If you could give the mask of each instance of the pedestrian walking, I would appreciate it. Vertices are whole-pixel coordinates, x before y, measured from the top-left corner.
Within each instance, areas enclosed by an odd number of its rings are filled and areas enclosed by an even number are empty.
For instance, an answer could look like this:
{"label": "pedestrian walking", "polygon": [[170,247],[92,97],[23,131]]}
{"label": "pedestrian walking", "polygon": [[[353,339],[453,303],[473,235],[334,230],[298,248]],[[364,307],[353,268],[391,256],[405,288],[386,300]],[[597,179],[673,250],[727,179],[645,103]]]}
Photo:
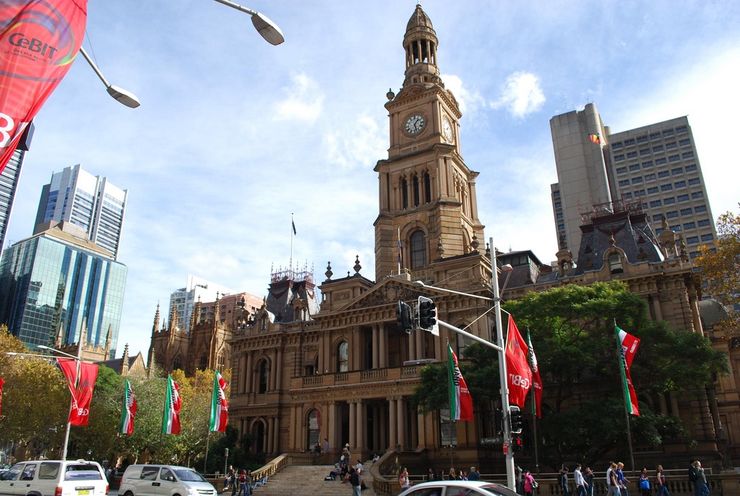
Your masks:
{"label": "pedestrian walking", "polygon": [[607,496],[621,496],[621,492],[619,487],[619,483],[617,477],[617,464],[611,461],[609,467],[606,472]]}
{"label": "pedestrian walking", "polygon": [[468,475],[468,480],[472,481],[476,481],[480,480],[480,474],[477,470],[475,466],[471,466]]}
{"label": "pedestrian walking", "polygon": [[525,496],[533,496],[535,489],[539,486],[529,470],[524,470],[522,478],[523,482],[523,491]]}
{"label": "pedestrian walking", "polygon": [[574,477],[574,482],[576,486],[577,496],[587,496],[587,489],[588,485],[582,473],[582,466],[579,462],[575,468],[573,473]]}
{"label": "pedestrian walking", "polygon": [[624,466],[623,462],[618,462],[617,465],[616,474],[621,495],[622,496],[629,496],[629,492],[627,486],[629,482],[624,475],[623,470]]}
{"label": "pedestrian walking", "polygon": [[562,496],[570,496],[568,484],[568,468],[563,464],[560,471],[559,470],[558,480],[561,491]]}
{"label": "pedestrian walking", "polygon": [[639,482],[639,487],[641,496],[651,496],[651,485],[646,467],[643,467],[640,475]]}
{"label": "pedestrian walking", "polygon": [[710,492],[705,473],[700,461],[697,459],[693,460],[689,469],[689,479],[692,483],[694,487],[694,496],[708,496]]}
{"label": "pedestrian walking", "polygon": [[666,478],[663,467],[662,465],[658,465],[656,471],[655,481],[656,491],[656,496],[670,496],[667,485]]}
{"label": "pedestrian walking", "polygon": [[594,496],[594,475],[593,471],[590,467],[586,467],[583,472],[583,476],[586,483],[587,484],[586,491],[587,496]]}
{"label": "pedestrian walking", "polygon": [[352,487],[352,491],[353,496],[361,496],[361,481],[360,476],[357,471],[354,467],[350,467],[349,472],[349,481]]}
{"label": "pedestrian walking", "polygon": [[400,486],[402,490],[410,487],[411,483],[409,478],[409,474],[406,468],[404,466],[399,474],[399,486]]}

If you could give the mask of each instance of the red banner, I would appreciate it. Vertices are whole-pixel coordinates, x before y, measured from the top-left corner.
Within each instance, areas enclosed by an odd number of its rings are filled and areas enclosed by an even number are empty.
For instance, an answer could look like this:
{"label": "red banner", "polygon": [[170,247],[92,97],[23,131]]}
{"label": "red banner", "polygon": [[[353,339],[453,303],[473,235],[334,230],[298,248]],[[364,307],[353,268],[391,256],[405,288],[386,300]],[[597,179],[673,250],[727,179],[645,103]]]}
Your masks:
{"label": "red banner", "polygon": [[79,376],[77,376],[77,360],[64,358],[57,358],[60,367],[67,380],[72,397],[72,402],[69,415],[69,421],[72,425],[85,426],[88,424],[89,416],[89,411],[98,372],[98,365],[90,363],[79,362]]}
{"label": "red banner", "polygon": [[528,348],[519,331],[514,321],[513,317],[509,314],[507,340],[505,353],[508,378],[509,398],[509,403],[524,408],[527,394],[531,387],[532,383],[532,373],[527,358],[528,352]]}
{"label": "red banner", "polygon": [[0,173],[10,159],[25,129],[70,68],[81,46],[85,31],[87,0],[0,0]]}

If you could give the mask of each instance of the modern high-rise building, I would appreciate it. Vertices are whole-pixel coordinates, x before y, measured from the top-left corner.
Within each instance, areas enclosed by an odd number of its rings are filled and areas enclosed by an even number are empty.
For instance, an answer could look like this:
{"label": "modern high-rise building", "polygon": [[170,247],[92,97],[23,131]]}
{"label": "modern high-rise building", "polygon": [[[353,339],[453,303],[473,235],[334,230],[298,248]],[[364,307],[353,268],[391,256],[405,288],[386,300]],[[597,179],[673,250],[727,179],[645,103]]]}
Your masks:
{"label": "modern high-rise building", "polygon": [[26,151],[28,151],[33,133],[33,122],[26,129],[15,151],[10,160],[0,174],[0,252],[3,248],[11,211]]}
{"label": "modern high-rise building", "polygon": [[179,289],[171,293],[170,298],[169,306],[171,318],[176,318],[175,327],[188,333],[195,303],[199,301],[204,302],[216,301],[220,297],[234,292],[222,286],[197,277],[189,274],[187,286]]}
{"label": "modern high-rise building", "polygon": [[[119,249],[126,204],[127,192],[112,184],[104,177],[91,175],[78,164],[53,174],[50,183],[43,187],[36,218],[36,226],[42,226],[51,221],[62,222],[70,222],[84,229],[89,239],[117,258]],[[38,232],[38,227],[33,232]]]}
{"label": "modern high-rise building", "polygon": [[82,341],[86,345],[110,350],[110,356],[115,356],[127,273],[127,267],[113,259],[107,251],[88,240],[84,230],[68,222],[48,224],[46,229],[5,249],[0,260],[0,322],[7,323],[10,332],[28,345],[65,346]]}
{"label": "modern high-rise building", "polygon": [[574,111],[553,117],[550,121],[558,178],[558,182],[550,186],[559,247],[575,251],[580,247],[581,227],[594,211],[613,209],[614,202],[624,206],[637,205],[647,214],[652,228],[658,235],[662,231],[664,218],[671,230],[680,234],[690,257],[698,256],[700,244],[710,245],[717,236],[696,148],[687,117],[681,117],[613,134],[604,124],[594,104],[590,103],[581,111]]}

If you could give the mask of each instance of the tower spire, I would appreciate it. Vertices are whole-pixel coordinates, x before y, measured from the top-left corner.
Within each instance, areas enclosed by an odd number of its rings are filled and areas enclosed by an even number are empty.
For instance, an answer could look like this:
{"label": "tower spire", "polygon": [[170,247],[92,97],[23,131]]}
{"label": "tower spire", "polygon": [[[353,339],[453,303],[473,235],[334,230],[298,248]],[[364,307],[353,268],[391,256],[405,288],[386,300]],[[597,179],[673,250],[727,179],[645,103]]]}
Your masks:
{"label": "tower spire", "polygon": [[408,22],[403,42],[405,53],[405,79],[402,86],[406,87],[410,84],[421,83],[431,83],[442,84],[437,63],[437,52],[438,40],[431,21],[418,2],[414,11]]}

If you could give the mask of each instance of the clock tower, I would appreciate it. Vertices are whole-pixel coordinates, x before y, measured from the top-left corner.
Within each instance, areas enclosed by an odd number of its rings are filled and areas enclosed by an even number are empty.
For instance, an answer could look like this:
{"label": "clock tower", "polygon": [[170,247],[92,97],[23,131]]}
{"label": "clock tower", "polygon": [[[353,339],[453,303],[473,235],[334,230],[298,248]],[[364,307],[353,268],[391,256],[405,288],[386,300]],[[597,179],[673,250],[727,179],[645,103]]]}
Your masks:
{"label": "clock tower", "polygon": [[459,121],[462,115],[454,95],[446,89],[440,77],[437,56],[438,40],[430,19],[419,4],[415,9],[408,23],[403,41],[405,56],[405,79],[399,93],[388,92],[385,106],[389,113],[390,127],[390,145],[387,159],[378,161],[375,170],[379,176],[379,214],[375,222],[376,281],[398,272],[400,251],[400,268],[410,270],[413,279],[431,280],[435,262],[476,252],[483,237],[483,227],[478,218],[475,182],[478,173],[469,169],[460,154]]}

